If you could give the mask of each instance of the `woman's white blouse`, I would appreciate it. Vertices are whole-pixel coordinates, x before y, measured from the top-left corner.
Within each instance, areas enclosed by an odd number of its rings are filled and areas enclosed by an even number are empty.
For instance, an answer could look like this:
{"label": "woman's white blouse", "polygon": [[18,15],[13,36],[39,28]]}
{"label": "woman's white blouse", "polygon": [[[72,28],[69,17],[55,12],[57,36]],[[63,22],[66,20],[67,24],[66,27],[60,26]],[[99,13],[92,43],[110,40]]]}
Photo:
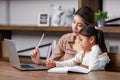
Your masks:
{"label": "woman's white blouse", "polygon": [[91,51],[86,52],[83,58],[83,61],[82,58],[83,51],[82,50],[78,52],[74,58],[64,61],[58,62],[60,61],[55,61],[56,65],[56,67],[71,66],[81,65],[80,64],[81,62],[84,66],[85,65],[89,67],[89,70],[104,70],[105,67],[107,63],[109,63],[110,60],[107,54],[108,53],[102,53],[98,45],[94,45],[91,50]]}

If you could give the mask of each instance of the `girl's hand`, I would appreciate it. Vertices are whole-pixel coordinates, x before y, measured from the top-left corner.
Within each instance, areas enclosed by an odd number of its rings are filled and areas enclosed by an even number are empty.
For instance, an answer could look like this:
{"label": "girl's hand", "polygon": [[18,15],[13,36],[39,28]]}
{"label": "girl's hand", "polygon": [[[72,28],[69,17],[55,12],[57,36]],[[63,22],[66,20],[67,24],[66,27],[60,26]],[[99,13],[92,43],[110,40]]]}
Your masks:
{"label": "girl's hand", "polygon": [[39,64],[40,60],[40,52],[38,47],[36,47],[34,51],[33,49],[33,52],[31,54],[31,58],[32,60],[35,64]]}
{"label": "girl's hand", "polygon": [[46,62],[46,66],[50,68],[56,67],[55,62],[54,60],[47,60]]}

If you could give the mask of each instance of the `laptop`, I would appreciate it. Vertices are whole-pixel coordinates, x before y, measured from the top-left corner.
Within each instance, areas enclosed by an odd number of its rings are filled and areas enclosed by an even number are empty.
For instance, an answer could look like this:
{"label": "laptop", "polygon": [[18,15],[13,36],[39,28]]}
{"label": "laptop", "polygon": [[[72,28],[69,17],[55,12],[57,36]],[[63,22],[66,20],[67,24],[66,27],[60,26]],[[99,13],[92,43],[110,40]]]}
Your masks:
{"label": "laptop", "polygon": [[[46,70],[49,68],[47,67],[42,65],[34,64],[24,64],[20,63],[20,61],[17,51],[15,43],[15,40],[5,39],[4,40],[6,46],[6,50],[7,48],[9,60],[11,65],[16,68],[23,71],[34,70]],[[47,58],[49,58],[49,57],[51,53],[51,51],[49,51]]]}

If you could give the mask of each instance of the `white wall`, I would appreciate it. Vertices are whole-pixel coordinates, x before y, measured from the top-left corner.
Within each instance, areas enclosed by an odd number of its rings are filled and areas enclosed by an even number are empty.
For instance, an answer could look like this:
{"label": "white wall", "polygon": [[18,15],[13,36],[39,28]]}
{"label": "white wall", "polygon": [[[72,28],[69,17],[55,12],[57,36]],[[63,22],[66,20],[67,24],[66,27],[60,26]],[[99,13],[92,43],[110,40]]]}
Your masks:
{"label": "white wall", "polygon": [[[64,11],[69,8],[76,8],[77,10],[78,5],[77,0],[10,0],[8,10],[9,8],[9,20],[10,18],[9,23],[11,25],[37,25],[38,21],[39,13],[43,12],[41,13],[45,12],[49,14],[51,14],[52,10],[52,7],[51,9],[50,4],[57,4],[55,5],[59,4],[63,7],[62,8]],[[0,24],[4,24],[8,21],[3,19],[7,19],[3,17],[6,17],[6,6],[7,2],[6,4],[7,1],[6,0],[2,1],[4,0],[0,1],[0,10],[3,10],[1,11],[0,12]]]}
{"label": "white wall", "polygon": [[1,2],[0,0],[0,24],[7,24],[7,2],[2,0]]}
{"label": "white wall", "polygon": [[[103,0],[103,10],[108,12],[108,21],[109,19],[120,18],[120,9],[119,11],[120,5],[120,0]],[[119,21],[113,22],[112,23],[116,24],[120,24],[120,19]]]}

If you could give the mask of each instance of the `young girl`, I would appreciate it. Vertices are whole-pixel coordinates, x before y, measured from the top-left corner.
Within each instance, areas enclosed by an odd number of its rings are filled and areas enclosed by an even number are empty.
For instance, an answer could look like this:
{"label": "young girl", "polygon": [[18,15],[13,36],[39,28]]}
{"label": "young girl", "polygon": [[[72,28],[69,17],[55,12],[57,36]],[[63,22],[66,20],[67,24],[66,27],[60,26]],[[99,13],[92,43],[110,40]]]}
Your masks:
{"label": "young girl", "polygon": [[46,63],[46,67],[47,66],[51,68],[52,67],[56,67],[71,66],[79,65],[83,67],[87,68],[91,71],[92,70],[104,70],[104,69],[106,65],[109,61],[109,58],[107,54],[107,49],[105,45],[103,32],[100,30],[94,29],[96,28],[92,25],[89,25],[85,27],[80,30],[79,34],[80,44],[82,48],[83,49],[79,51],[76,55],[76,56],[71,59],[64,61],[60,61],[62,62],[50,60]]}

